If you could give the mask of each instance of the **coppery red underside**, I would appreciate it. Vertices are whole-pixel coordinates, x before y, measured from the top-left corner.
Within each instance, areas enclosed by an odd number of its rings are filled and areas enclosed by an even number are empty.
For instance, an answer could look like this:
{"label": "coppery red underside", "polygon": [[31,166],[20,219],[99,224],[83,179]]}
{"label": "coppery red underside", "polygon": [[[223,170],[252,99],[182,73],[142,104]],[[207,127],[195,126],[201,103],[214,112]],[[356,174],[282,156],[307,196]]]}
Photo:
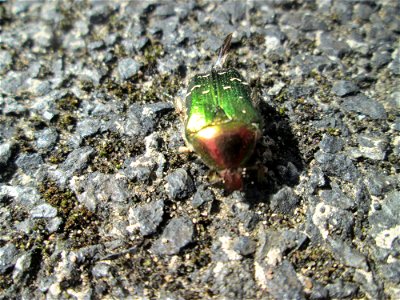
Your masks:
{"label": "coppery red underside", "polygon": [[207,164],[220,170],[227,169],[235,169],[243,165],[243,164],[249,157],[252,153],[257,139],[257,132],[253,129],[245,125],[231,124],[225,124],[223,125],[217,125],[220,127],[217,134],[216,134],[211,138],[197,137],[195,148],[201,148],[196,150]]}

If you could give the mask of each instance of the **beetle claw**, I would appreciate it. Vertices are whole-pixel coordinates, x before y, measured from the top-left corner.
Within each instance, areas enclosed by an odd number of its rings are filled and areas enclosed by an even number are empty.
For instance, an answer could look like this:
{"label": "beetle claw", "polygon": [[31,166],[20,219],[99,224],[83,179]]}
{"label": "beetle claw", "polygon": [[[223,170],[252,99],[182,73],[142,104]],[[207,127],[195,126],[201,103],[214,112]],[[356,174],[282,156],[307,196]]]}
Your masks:
{"label": "beetle claw", "polygon": [[223,179],[225,190],[229,193],[230,193],[236,190],[241,190],[243,189],[243,185],[242,172],[240,169],[236,170],[232,170],[228,169],[226,170],[220,171],[220,174]]}

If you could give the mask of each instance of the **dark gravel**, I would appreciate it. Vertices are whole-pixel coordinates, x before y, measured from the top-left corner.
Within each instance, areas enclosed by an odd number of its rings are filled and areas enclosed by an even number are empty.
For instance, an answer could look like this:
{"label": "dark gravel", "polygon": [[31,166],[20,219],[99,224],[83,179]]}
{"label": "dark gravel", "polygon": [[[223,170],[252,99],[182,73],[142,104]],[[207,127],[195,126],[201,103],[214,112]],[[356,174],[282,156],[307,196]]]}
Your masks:
{"label": "dark gravel", "polygon": [[[0,3],[0,299],[132,299],[400,299],[400,175],[400,96],[399,1],[229,1],[206,1],[13,1]],[[209,71],[225,36],[234,32],[227,66],[236,68],[249,82],[264,122],[262,136],[247,169],[243,192],[225,193],[219,180],[195,155],[178,152],[183,145],[181,115],[174,108],[174,100],[184,98],[190,76]]]}

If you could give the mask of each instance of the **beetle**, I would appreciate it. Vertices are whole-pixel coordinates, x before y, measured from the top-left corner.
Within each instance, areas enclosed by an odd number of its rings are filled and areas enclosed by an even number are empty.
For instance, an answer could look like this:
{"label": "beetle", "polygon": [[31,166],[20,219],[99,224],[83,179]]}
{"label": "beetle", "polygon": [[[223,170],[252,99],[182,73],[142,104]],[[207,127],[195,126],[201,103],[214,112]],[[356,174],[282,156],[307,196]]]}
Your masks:
{"label": "beetle", "polygon": [[184,104],[183,114],[184,130],[184,139],[188,148],[197,153],[205,164],[212,169],[217,171],[222,178],[227,191],[241,190],[243,186],[242,174],[246,163],[253,153],[256,144],[261,135],[262,122],[260,114],[253,103],[251,97],[251,91],[249,85],[236,69],[223,67],[231,44],[232,33],[226,37],[220,50],[216,61],[209,72],[195,75],[190,80]]}

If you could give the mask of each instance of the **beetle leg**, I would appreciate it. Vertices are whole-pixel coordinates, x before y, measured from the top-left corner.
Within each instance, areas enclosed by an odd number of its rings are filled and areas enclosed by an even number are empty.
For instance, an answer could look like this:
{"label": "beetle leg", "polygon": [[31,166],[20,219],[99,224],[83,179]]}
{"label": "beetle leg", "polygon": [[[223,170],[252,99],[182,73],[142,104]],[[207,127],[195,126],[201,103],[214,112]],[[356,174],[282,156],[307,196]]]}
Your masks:
{"label": "beetle leg", "polygon": [[221,177],[222,177],[225,188],[225,191],[229,194],[236,190],[242,190],[243,188],[242,170],[240,168],[238,169],[229,169],[223,170],[219,172]]}
{"label": "beetle leg", "polygon": [[185,146],[181,146],[178,148],[178,152],[180,153],[184,153],[185,154],[193,152],[193,151],[194,150],[189,147]]}
{"label": "beetle leg", "polygon": [[257,182],[259,183],[263,183],[267,182],[267,177],[268,169],[267,167],[260,164],[259,164],[255,167],[257,167]]}
{"label": "beetle leg", "polygon": [[173,102],[174,102],[175,109],[178,114],[180,115],[184,115],[185,113],[185,101],[186,103],[185,91],[182,89],[180,89],[176,95]]}
{"label": "beetle leg", "polygon": [[251,94],[251,101],[254,107],[257,108],[259,107],[260,101],[259,93],[257,91],[253,90]]}
{"label": "beetle leg", "polygon": [[218,173],[217,171],[213,170],[209,170],[207,173],[207,177],[209,182],[213,185],[217,184],[221,184],[222,183],[222,179]]}
{"label": "beetle leg", "polygon": [[174,99],[174,103],[175,109],[178,114],[182,114],[183,112],[183,99],[182,101],[181,97],[177,97]]}
{"label": "beetle leg", "polygon": [[260,83],[260,79],[258,79],[257,78],[256,83],[255,87],[252,89],[251,96],[251,100],[254,107],[257,108],[259,107],[261,97],[260,96],[260,91],[258,87],[259,87]]}
{"label": "beetle leg", "polygon": [[[254,178],[258,184],[264,183],[267,182],[268,167],[264,166],[261,162],[256,162],[255,165],[248,167],[246,167],[246,171],[250,171],[253,175],[251,176]],[[245,177],[245,174],[243,174],[243,177]],[[255,174],[255,176],[256,178],[253,177]]]}

